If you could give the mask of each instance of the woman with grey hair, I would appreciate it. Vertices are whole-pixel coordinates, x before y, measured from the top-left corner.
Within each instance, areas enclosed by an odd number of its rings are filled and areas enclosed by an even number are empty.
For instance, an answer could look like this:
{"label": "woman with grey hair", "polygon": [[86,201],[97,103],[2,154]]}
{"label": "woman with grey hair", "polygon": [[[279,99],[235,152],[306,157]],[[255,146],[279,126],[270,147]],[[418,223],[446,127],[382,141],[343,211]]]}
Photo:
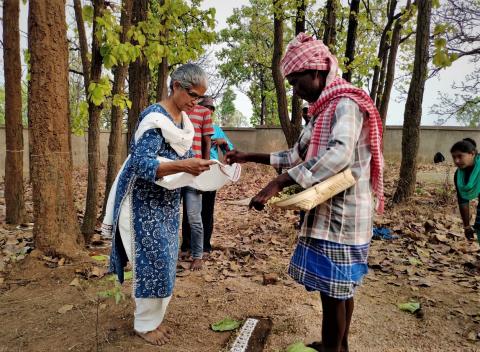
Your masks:
{"label": "woman with grey hair", "polygon": [[110,270],[118,275],[119,282],[123,282],[125,265],[130,261],[133,273],[133,290],[135,302],[134,329],[137,334],[150,343],[160,345],[166,343],[171,336],[171,330],[162,323],[175,284],[178,243],[180,189],[169,190],[159,185],[162,177],[181,172],[197,175],[209,169],[212,161],[194,158],[191,149],[194,133],[193,126],[185,112],[189,110],[202,99],[207,87],[207,78],[205,73],[198,65],[187,64],[178,68],[171,76],[170,92],[167,98],[146,108],[141,114],[130,147],[130,154],[119,173],[110,193],[103,230],[112,234],[112,248],[110,262]]}

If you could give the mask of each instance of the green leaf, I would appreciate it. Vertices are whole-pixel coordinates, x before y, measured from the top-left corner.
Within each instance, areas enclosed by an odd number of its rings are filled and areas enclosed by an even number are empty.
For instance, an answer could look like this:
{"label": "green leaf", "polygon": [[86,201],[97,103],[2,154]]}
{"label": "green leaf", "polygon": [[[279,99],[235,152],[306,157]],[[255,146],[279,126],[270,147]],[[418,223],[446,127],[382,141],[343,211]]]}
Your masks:
{"label": "green leaf", "polygon": [[211,327],[213,331],[219,331],[217,332],[227,331],[231,331],[236,329],[240,326],[241,322],[230,318],[226,318],[218,322],[211,324]]}
{"label": "green leaf", "polygon": [[107,290],[103,291],[97,292],[97,296],[98,296],[102,298],[108,298],[113,296],[113,294],[112,290]]}
{"label": "green leaf", "polygon": [[286,352],[314,352],[318,350],[305,346],[306,345],[302,342],[297,342],[293,344],[288,346],[286,350]]}
{"label": "green leaf", "polygon": [[128,272],[124,272],[124,280],[131,280],[133,277],[133,272],[131,271],[126,271]]}
{"label": "green leaf", "polygon": [[420,303],[416,302],[408,302],[406,303],[401,303],[397,305],[399,309],[403,311],[407,311],[413,314],[418,311],[421,307]]}
{"label": "green leaf", "polygon": [[423,262],[420,260],[414,257],[410,257],[408,258],[410,265],[416,266],[423,265]]}
{"label": "green leaf", "polygon": [[87,5],[82,8],[82,12],[84,21],[90,23],[90,24],[93,23],[93,19],[94,11],[93,6]]}
{"label": "green leaf", "polygon": [[109,257],[106,255],[94,255],[96,256],[91,256],[91,258],[97,261],[106,261]]}

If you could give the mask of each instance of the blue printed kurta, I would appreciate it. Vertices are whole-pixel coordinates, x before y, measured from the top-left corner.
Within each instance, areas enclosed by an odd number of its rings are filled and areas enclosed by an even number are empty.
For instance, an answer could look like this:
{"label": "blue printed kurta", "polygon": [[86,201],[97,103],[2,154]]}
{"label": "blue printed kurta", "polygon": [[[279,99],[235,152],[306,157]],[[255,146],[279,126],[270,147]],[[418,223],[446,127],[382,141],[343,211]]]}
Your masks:
{"label": "blue printed kurta", "polygon": [[[130,219],[133,245],[132,250],[132,256],[134,275],[134,294],[136,298],[159,298],[171,296],[173,290],[176,274],[176,265],[178,253],[179,210],[180,198],[180,189],[168,190],[155,184],[156,174],[159,162],[156,158],[159,156],[174,160],[183,159],[194,156],[190,151],[181,157],[165,142],[160,129],[152,129],[145,132],[136,143],[132,142],[130,149],[130,157],[118,181],[117,192],[115,198],[112,248],[110,266],[110,270],[118,275],[119,281],[123,283],[124,267],[128,261],[120,235],[117,230],[120,211],[122,203],[127,195],[131,195]],[[158,112],[170,117],[166,111],[157,103],[146,108],[140,115],[139,122],[147,115],[152,112]]]}

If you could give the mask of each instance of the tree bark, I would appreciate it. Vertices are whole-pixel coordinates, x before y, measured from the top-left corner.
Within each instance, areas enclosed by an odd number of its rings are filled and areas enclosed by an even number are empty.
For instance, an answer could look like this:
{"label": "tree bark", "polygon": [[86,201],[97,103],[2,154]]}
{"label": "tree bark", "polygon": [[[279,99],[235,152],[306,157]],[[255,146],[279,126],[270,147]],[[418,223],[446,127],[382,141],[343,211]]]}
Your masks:
{"label": "tree bark", "polygon": [[[169,71],[168,68],[168,59],[167,54],[162,60],[158,69],[157,95],[156,97],[157,101],[160,101],[168,96],[168,92],[167,81]],[[168,46],[168,39],[169,33],[167,28],[165,28],[166,21],[165,17],[161,22],[162,26],[166,29],[164,29],[160,43],[161,45]],[[164,6],[165,4],[165,0],[161,0],[159,5]]]}
{"label": "tree bark", "polygon": [[[300,132],[302,116],[301,99],[293,94],[291,102],[292,109],[292,113],[291,119],[294,130],[298,130],[298,134]],[[302,32],[305,32],[306,5],[305,1],[301,1],[297,8],[296,16],[295,21],[295,36]]]}
{"label": "tree bark", "polygon": [[416,181],[416,176],[417,156],[419,145],[419,130],[422,112],[422,105],[425,83],[428,71],[428,55],[432,4],[432,0],[417,1],[418,14],[417,12],[417,25],[414,66],[412,76],[405,108],[402,141],[402,159],[400,171],[400,179],[395,193],[393,199],[396,204],[409,198],[414,192]]}
{"label": "tree bark", "polygon": [[80,54],[82,63],[82,67],[84,80],[85,92],[88,96],[88,89],[90,81],[90,61],[88,57],[89,52],[88,49],[88,45],[83,16],[81,0],[73,0],[74,10],[77,27],[79,37],[80,49]]}
{"label": "tree bark", "polygon": [[372,80],[372,85],[370,95],[373,101],[376,101],[377,92],[378,88],[380,72],[383,62],[387,57],[388,46],[387,37],[388,33],[391,29],[393,22],[394,18],[394,14],[397,4],[397,0],[389,0],[387,8],[387,22],[382,32],[380,39],[378,52],[377,57],[379,61],[379,64],[375,66],[373,75]]}
{"label": "tree bark", "polygon": [[[128,127],[127,136],[127,144],[129,145],[139,117],[140,112],[146,108],[148,104],[148,89],[150,74],[146,57],[142,56],[129,65],[129,98],[132,103],[131,109],[129,111],[127,127]],[[148,0],[135,0],[133,5],[132,18],[132,25],[136,25],[140,22],[147,20]]]}
{"label": "tree bark", "polygon": [[6,210],[6,222],[10,224],[19,224],[23,222],[25,217],[24,188],[23,181],[23,150],[24,146],[23,135],[22,112],[21,75],[20,45],[19,26],[19,0],[4,0],[3,7],[3,42],[5,89],[5,131],[6,145],[5,168],[5,178],[4,191]]}
{"label": "tree bark", "polygon": [[402,25],[402,20],[398,19],[395,24],[392,35],[392,39],[390,47],[388,61],[386,78],[385,79],[385,87],[381,97],[381,101],[379,111],[382,120],[383,130],[385,130],[388,107],[394,80],[395,78],[395,68],[397,56],[398,49],[400,44]]}
{"label": "tree bark", "polygon": [[284,24],[283,23],[283,8],[281,4],[281,0],[273,0],[274,10],[274,36],[272,60],[272,74],[276,92],[278,113],[282,129],[285,135],[288,146],[292,147],[297,139],[299,131],[295,131],[293,126],[290,121],[289,117],[286,91],[283,78],[280,67],[280,62],[282,57],[284,44],[283,39]]}
{"label": "tree bark", "polygon": [[[104,202],[103,203],[101,219],[104,217],[108,197],[111,187],[120,168],[122,163],[122,143],[123,121],[124,110],[117,106],[113,105],[111,113],[111,125],[108,149],[108,155],[106,181]],[[124,44],[127,40],[127,33],[131,26],[131,20],[133,0],[123,0],[122,5],[122,10],[120,22],[122,28],[122,32],[120,36],[120,42]],[[112,89],[113,97],[117,94],[123,94],[125,90],[125,83],[128,73],[128,65],[120,65],[115,68],[114,75],[114,81]]]}
{"label": "tree bark", "polygon": [[28,46],[30,53],[30,73],[28,106],[30,142],[30,159],[32,174],[32,190],[34,209],[34,226],[33,233],[37,248],[52,255],[75,257],[82,252],[83,238],[80,233],[73,200],[71,152],[68,140],[69,132],[68,111],[68,58],[67,31],[64,0],[30,0],[28,15]]}
{"label": "tree bark", "polygon": [[346,64],[346,71],[344,72],[342,77],[346,80],[350,82],[352,77],[352,68],[349,67],[352,62],[354,61],[355,53],[356,39],[357,35],[358,19],[357,17],[359,12],[360,0],[351,0],[349,22],[347,34],[347,41],[345,55],[347,59]]}
{"label": "tree bark", "polygon": [[[88,178],[86,202],[83,222],[81,229],[87,240],[94,232],[97,220],[98,184],[98,175],[100,159],[100,152],[99,148],[100,142],[100,121],[102,106],[96,106],[89,98],[88,107],[89,117],[88,140]],[[100,53],[100,46],[96,35],[92,34],[92,59],[90,71],[90,83],[96,83],[101,79],[102,65],[102,57]],[[105,7],[105,0],[94,0],[93,4],[94,10],[94,18],[100,17]],[[96,32],[97,23],[95,20],[93,23],[92,33]]]}
{"label": "tree bark", "polygon": [[377,109],[379,108],[381,100],[383,93],[387,68],[387,64],[389,55],[390,48],[388,44],[385,50],[381,59],[381,63],[380,74],[378,82],[378,86],[376,94],[376,102],[375,102]]}
{"label": "tree bark", "polygon": [[325,29],[324,31],[323,40],[324,44],[329,47],[333,54],[335,50],[336,36],[336,18],[337,0],[327,0],[326,8],[327,12],[323,20]]}

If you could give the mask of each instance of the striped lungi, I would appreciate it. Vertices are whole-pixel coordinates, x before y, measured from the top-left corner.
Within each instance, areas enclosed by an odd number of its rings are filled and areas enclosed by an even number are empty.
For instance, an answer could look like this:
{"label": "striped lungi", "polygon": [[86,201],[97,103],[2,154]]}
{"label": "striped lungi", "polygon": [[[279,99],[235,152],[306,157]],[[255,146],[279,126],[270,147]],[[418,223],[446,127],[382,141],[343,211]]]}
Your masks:
{"label": "striped lungi", "polygon": [[307,237],[300,237],[299,241],[291,259],[288,273],[294,280],[303,285],[310,291],[319,291],[330,297],[343,300],[352,298],[356,287],[360,284],[363,277],[368,272],[367,257],[368,257],[369,243],[362,245],[348,245]]}

